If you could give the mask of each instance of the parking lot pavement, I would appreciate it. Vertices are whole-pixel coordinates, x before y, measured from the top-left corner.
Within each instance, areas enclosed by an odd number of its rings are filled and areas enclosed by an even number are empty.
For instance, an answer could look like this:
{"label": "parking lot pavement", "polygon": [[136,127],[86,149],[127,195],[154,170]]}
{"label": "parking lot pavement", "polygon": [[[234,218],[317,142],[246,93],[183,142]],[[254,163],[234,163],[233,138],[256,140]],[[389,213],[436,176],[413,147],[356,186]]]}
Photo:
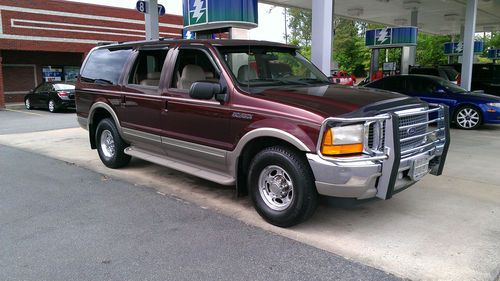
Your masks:
{"label": "parking lot pavement", "polygon": [[2,176],[0,203],[0,280],[228,280],[401,280],[396,277],[327,252],[256,228],[213,211],[204,209],[174,197],[160,195],[153,189],[140,187],[50,158],[6,147],[0,145],[0,169]]}
{"label": "parking lot pavement", "polygon": [[121,170],[109,170],[102,165],[95,151],[89,150],[87,131],[80,129],[70,129],[46,132],[0,136],[0,143],[64,160],[137,185],[153,187],[162,193],[178,197],[200,206],[215,210],[249,224],[383,270],[407,278],[419,280],[496,280],[500,271],[500,174],[500,164],[497,153],[500,149],[500,126],[486,126],[478,131],[452,130],[452,142],[444,175],[440,177],[427,176],[419,183],[387,201],[374,201],[350,208],[339,208],[323,204],[309,222],[290,229],[281,229],[265,223],[252,208],[247,198],[235,199],[233,190],[162,167],[137,160],[133,161],[130,166]]}
{"label": "parking lot pavement", "polygon": [[20,106],[10,106],[5,109],[0,109],[0,135],[5,134],[21,133],[50,130],[79,127],[77,120],[76,115],[74,110],[68,110],[56,113],[52,113],[42,110],[27,110]]}

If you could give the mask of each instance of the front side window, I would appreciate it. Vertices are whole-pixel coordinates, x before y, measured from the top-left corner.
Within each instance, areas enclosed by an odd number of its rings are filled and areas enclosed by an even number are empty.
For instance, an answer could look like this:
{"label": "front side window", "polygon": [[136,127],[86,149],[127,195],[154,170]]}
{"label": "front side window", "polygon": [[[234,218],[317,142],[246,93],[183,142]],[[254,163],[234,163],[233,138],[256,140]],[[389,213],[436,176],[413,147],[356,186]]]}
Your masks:
{"label": "front side window", "polygon": [[258,46],[243,46],[239,47],[219,47],[218,49],[225,62],[239,85],[245,87],[261,87],[281,85],[303,85],[324,84],[329,83],[328,78],[318,69],[293,49],[289,48]]}
{"label": "front side window", "polygon": [[97,49],[91,53],[81,73],[81,80],[84,82],[104,84],[116,85],[132,50],[130,49]]}
{"label": "front side window", "polygon": [[217,70],[207,54],[203,51],[199,49],[180,49],[178,55],[174,71],[171,88],[175,88],[187,92],[193,83],[199,81],[207,81],[218,82],[220,78]]}
{"label": "front side window", "polygon": [[166,50],[141,50],[133,67],[128,83],[136,85],[158,87],[159,85],[162,70],[168,51]]}

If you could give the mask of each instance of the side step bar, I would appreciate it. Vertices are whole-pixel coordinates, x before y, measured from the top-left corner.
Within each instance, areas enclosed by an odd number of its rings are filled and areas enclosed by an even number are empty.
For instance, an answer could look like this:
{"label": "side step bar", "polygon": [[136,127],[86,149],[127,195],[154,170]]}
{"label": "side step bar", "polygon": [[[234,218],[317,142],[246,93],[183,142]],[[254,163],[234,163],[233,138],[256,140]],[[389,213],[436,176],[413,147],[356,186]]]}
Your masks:
{"label": "side step bar", "polygon": [[125,149],[123,152],[131,156],[139,158],[156,164],[170,168],[195,176],[211,181],[215,182],[219,184],[228,186],[236,184],[236,180],[232,177],[227,175],[222,174],[218,172],[200,167],[173,159],[163,155],[159,155],[148,152],[131,146]]}

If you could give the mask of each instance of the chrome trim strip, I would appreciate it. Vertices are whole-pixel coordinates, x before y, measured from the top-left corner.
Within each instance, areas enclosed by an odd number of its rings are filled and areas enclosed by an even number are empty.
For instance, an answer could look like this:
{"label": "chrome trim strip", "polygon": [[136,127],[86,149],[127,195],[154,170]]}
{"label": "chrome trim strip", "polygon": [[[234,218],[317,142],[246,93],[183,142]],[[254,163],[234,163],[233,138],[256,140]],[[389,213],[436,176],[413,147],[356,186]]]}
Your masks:
{"label": "chrome trim strip", "polygon": [[161,139],[161,143],[165,145],[167,145],[174,146],[179,148],[209,155],[220,158],[225,158],[227,153],[225,150],[214,148],[207,146],[188,142],[170,138],[164,137],[160,137]]}
{"label": "chrome trim strip", "polygon": [[437,139],[436,141],[425,144],[421,146],[406,150],[402,151],[401,152],[402,156],[404,154],[408,154],[414,152],[428,147],[429,146],[433,146],[437,144],[438,143],[445,141],[444,139]]}
{"label": "chrome trim strip", "polygon": [[406,129],[413,127],[419,126],[426,125],[436,122],[443,121],[444,119],[444,117],[440,117],[440,118],[433,119],[429,121],[425,122],[403,126],[402,125],[399,129],[401,130]]}
{"label": "chrome trim strip", "polygon": [[444,130],[444,128],[438,128],[438,129],[422,134],[409,137],[401,139],[400,142],[403,142],[415,139],[424,137]]}
{"label": "chrome trim strip", "polygon": [[418,115],[426,114],[439,111],[442,108],[432,108],[434,109],[429,109],[420,111],[408,112],[407,113],[403,111],[399,112],[396,112],[396,115],[397,113],[399,117],[404,117]]}
{"label": "chrome trim strip", "polygon": [[128,135],[132,137],[143,139],[153,142],[157,143],[161,143],[161,137],[157,135],[152,134],[136,130],[127,128],[123,128],[123,133],[124,135]]}

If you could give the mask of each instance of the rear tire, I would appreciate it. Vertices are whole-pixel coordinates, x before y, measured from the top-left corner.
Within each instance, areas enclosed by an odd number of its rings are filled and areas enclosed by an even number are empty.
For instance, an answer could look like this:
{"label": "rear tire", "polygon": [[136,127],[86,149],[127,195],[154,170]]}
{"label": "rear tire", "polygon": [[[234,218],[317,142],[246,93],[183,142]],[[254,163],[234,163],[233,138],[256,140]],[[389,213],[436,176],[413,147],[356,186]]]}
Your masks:
{"label": "rear tire", "polygon": [[318,204],[318,195],[315,186],[314,178],[310,168],[302,155],[295,151],[283,146],[275,146],[264,149],[255,156],[251,162],[248,178],[248,184],[252,201],[255,208],[261,217],[271,224],[282,227],[289,227],[300,223],[311,217],[316,209]]}
{"label": "rear tire", "polygon": [[53,113],[57,112],[58,108],[56,102],[52,99],[50,100],[49,100],[48,104],[48,108],[49,112]]}
{"label": "rear tire", "polygon": [[97,146],[98,153],[101,160],[107,167],[115,169],[123,167],[129,164],[131,157],[123,152],[128,146],[119,134],[115,124],[111,119],[107,118],[100,121],[97,127],[95,137],[95,142]]}

